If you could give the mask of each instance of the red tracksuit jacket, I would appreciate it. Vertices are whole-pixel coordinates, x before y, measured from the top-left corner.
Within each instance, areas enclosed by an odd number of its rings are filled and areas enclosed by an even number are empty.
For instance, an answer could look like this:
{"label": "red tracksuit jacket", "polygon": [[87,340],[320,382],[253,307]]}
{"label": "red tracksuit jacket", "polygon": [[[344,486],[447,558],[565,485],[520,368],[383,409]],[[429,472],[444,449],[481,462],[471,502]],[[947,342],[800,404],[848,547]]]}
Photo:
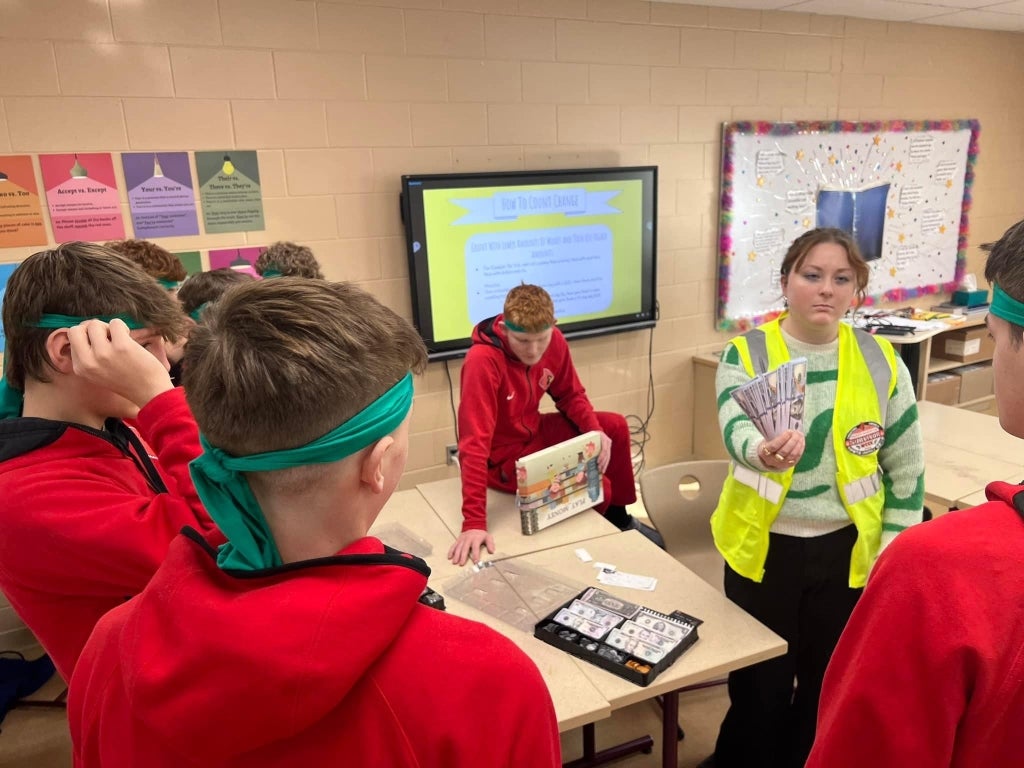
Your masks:
{"label": "red tracksuit jacket", "polygon": [[904,768],[967,768],[1024,766],[1024,588],[1024,488],[997,481],[987,487],[988,504],[946,515],[902,532],[881,555],[828,666],[820,701],[817,737],[806,768]]}
{"label": "red tracksuit jacket", "polygon": [[65,680],[69,680],[85,642],[100,616],[142,590],[165,557],[170,542],[186,524],[210,533],[217,531],[197,497],[187,465],[200,451],[197,429],[180,388],[157,396],[141,410],[136,424],[144,440],[157,452],[155,457],[123,422],[109,419],[105,432],[69,423],[33,418],[0,420],[0,588],[49,654]]}
{"label": "red tracksuit jacket", "polygon": [[335,556],[242,575],[227,574],[216,565],[216,552],[196,533],[188,530],[176,539],[166,560],[142,594],[103,617],[89,641],[72,681],[68,711],[77,768],[282,768],[286,766],[345,766],[373,768],[554,768],[560,765],[560,744],[552,702],[536,666],[511,641],[484,626],[417,603],[430,571],[422,560],[386,549],[374,538],[360,539]]}
{"label": "red tracksuit jacket", "polygon": [[507,336],[498,326],[503,314],[480,322],[473,331],[471,345],[461,371],[461,398],[458,412],[459,452],[463,493],[463,530],[486,529],[486,496],[488,467],[524,455],[523,450],[540,431],[540,401],[546,392],[553,400],[557,408],[582,432],[602,429],[575,369],[565,338],[558,329],[554,328],[550,345],[538,363],[528,367],[519,360],[508,347]]}

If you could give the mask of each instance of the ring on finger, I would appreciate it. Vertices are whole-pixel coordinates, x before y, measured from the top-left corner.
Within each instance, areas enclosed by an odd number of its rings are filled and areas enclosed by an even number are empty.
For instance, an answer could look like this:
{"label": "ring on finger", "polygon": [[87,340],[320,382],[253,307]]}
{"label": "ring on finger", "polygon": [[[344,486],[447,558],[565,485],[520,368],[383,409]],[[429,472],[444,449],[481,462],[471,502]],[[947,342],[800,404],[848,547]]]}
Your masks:
{"label": "ring on finger", "polygon": [[779,453],[775,453],[774,455],[777,460],[783,462],[788,460],[784,457],[784,456]]}

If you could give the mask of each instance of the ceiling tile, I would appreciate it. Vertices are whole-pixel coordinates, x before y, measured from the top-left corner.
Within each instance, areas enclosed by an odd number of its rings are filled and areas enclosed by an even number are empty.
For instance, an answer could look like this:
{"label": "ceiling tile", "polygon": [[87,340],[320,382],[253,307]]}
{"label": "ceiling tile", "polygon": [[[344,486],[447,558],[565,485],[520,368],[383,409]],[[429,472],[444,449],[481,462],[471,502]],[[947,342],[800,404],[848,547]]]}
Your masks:
{"label": "ceiling tile", "polygon": [[1024,32],[1024,15],[997,13],[975,10],[966,10],[958,12],[928,18],[925,23],[939,25],[1019,32]]}
{"label": "ceiling tile", "polygon": [[948,9],[932,5],[891,0],[808,0],[786,6],[784,10],[847,16],[893,21],[913,21],[947,13]]}

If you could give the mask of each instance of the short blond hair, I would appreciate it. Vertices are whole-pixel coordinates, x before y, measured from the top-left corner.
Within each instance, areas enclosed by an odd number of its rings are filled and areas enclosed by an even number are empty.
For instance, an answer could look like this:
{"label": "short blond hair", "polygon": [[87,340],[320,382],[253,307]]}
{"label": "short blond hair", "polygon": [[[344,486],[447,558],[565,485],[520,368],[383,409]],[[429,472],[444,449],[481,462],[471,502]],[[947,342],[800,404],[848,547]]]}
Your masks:
{"label": "short blond hair", "polygon": [[504,320],[520,328],[529,333],[539,333],[555,323],[554,305],[551,296],[541,287],[524,283],[510,290],[505,299],[503,312]]}

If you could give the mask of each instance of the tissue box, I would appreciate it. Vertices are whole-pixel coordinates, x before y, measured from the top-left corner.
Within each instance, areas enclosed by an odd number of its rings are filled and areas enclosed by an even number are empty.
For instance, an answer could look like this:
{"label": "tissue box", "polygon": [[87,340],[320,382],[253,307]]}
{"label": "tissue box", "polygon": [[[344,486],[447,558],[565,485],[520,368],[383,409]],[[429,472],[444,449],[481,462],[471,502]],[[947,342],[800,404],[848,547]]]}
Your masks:
{"label": "tissue box", "polygon": [[975,290],[971,291],[965,290],[956,290],[952,296],[952,303],[960,306],[973,307],[988,303],[988,290]]}

